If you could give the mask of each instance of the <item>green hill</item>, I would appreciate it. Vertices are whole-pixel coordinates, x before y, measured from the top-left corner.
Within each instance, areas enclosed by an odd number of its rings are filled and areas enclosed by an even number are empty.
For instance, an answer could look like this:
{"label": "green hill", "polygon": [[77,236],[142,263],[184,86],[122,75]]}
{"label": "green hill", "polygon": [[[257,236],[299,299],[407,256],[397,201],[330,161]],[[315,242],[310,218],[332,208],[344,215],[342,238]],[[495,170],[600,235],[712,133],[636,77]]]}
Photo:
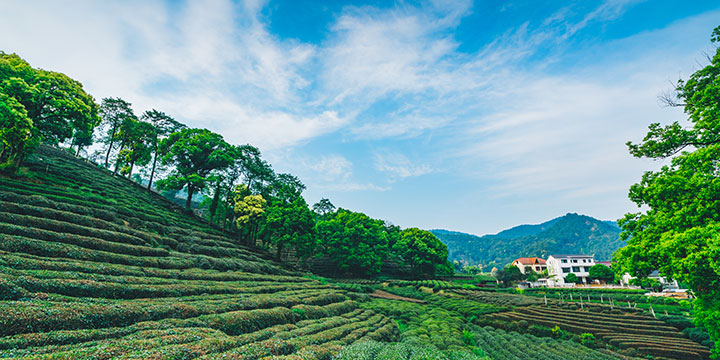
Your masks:
{"label": "green hill", "polygon": [[341,346],[360,340],[383,340],[394,336],[398,328],[389,318],[358,307],[356,295],[322,283],[273,261],[267,253],[241,244],[229,234],[207,224],[156,194],[147,191],[126,179],[113,176],[103,169],[55,148],[42,147],[25,162],[16,178],[0,177],[0,357],[41,359],[156,358],[238,358],[251,353],[257,358],[276,355],[331,354]]}
{"label": "green hill", "polygon": [[545,258],[553,253],[582,253],[595,255],[596,260],[606,260],[611,258],[613,252],[625,244],[619,238],[620,230],[616,224],[612,222],[598,220],[588,216],[569,213],[564,216],[536,225],[522,225],[491,235],[486,235],[481,237],[469,234],[444,230],[429,230],[447,245],[450,259],[473,264],[502,267],[519,257],[529,257],[536,256]]}

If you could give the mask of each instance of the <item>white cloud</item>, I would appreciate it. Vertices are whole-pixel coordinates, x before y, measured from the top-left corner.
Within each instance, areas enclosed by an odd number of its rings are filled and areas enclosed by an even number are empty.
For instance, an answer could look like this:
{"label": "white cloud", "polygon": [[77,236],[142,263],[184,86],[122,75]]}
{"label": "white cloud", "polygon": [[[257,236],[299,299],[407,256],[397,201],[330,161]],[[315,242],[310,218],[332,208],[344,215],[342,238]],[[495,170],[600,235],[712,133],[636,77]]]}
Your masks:
{"label": "white cloud", "polygon": [[327,182],[336,182],[347,181],[352,174],[353,168],[352,163],[344,157],[339,155],[331,155],[327,156],[323,156],[319,159],[314,161],[307,160],[303,161],[303,165],[314,172],[319,177],[323,179]]}
{"label": "white cloud", "polygon": [[408,159],[405,155],[398,153],[387,152],[383,153],[376,153],[374,156],[374,165],[376,170],[390,174],[391,180],[425,175],[432,172],[432,168],[426,164],[415,164]]}
{"label": "white cloud", "polygon": [[[95,97],[119,96],[132,102],[138,112],[157,107],[191,126],[205,127],[223,134],[231,143],[254,143],[316,189],[333,192],[386,191],[397,180],[439,171],[474,181],[486,190],[481,194],[503,199],[523,195],[527,207],[544,195],[583,203],[601,197],[627,203],[624,187],[637,180],[642,170],[656,165],[630,158],[623,143],[632,135],[640,140],[648,123],[684,117],[678,111],[658,107],[654,98],[676,74],[688,74],[717,19],[715,12],[598,47],[585,43],[574,59],[565,58],[568,45],[587,28],[620,17],[636,0],[609,0],[581,15],[570,4],[539,23],[526,22],[506,30],[474,53],[461,52],[453,31],[472,9],[472,1],[434,1],[415,6],[399,1],[393,8],[345,7],[329,28],[326,40],[313,44],[277,38],[262,15],[266,0],[185,2],[180,4],[137,0],[111,3],[87,0],[32,2],[7,0],[0,14],[0,43],[5,51],[16,52],[36,66],[64,72],[81,81]],[[379,151],[350,155],[343,149],[318,149],[328,155],[313,158],[301,152],[302,146],[327,135],[341,137],[341,141],[369,143],[369,148],[418,149],[410,158],[400,153]],[[370,162],[385,178],[369,179],[358,176],[350,159]],[[573,66],[553,71],[551,66],[565,61]],[[294,150],[292,159],[280,155]],[[426,149],[421,162],[414,160]]]}
{"label": "white cloud", "polygon": [[337,129],[346,122],[332,109],[299,106],[299,92],[312,81],[300,75],[301,69],[314,55],[314,46],[274,38],[257,18],[263,2],[249,2],[238,4],[228,0],[214,0],[176,4],[136,1],[117,3],[99,3],[92,1],[45,2],[41,12],[37,11],[38,4],[19,1],[5,2],[0,17],[0,41],[4,51],[17,52],[33,65],[63,72],[83,82],[87,90],[99,99],[103,97],[122,97],[132,102],[137,113],[154,107],[166,112],[191,126],[204,126],[220,132],[228,139],[235,142],[252,142],[266,150],[290,146]]}

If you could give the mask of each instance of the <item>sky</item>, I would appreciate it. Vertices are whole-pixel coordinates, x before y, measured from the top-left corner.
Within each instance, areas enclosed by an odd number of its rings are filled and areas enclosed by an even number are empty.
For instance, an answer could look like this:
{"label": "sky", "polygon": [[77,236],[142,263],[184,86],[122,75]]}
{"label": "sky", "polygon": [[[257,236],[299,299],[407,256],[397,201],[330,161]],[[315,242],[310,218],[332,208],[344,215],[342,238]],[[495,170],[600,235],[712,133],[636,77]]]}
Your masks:
{"label": "sky", "polygon": [[538,223],[572,212],[612,221],[639,209],[627,199],[628,188],[646,171],[659,168],[667,162],[633,158],[627,151],[626,141],[641,141],[649,124],[686,120],[681,109],[662,106],[657,97],[673,89],[673,83],[707,64],[706,55],[713,52],[709,34],[720,24],[720,1],[626,0],[586,1],[373,1],[241,0],[185,1],[3,0],[0,4],[0,51],[19,54],[33,66],[64,73],[81,82],[94,98],[120,97],[132,103],[137,114],[155,108],[193,127],[206,128],[222,134],[229,143],[256,145],[277,172],[295,173],[308,187],[304,194],[310,204],[328,197],[336,206],[362,212],[404,227],[441,228],[477,234],[494,233],[518,224]]}

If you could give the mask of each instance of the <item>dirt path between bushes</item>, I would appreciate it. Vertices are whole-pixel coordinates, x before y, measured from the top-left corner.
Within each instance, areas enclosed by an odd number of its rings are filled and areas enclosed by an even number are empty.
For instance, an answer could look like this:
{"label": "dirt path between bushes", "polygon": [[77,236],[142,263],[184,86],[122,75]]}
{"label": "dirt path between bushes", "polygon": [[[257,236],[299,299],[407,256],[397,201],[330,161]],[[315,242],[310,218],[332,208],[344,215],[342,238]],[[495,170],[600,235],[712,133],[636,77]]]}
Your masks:
{"label": "dirt path between bushes", "polygon": [[424,302],[426,301],[417,299],[400,296],[384,291],[380,290],[374,290],[376,291],[370,294],[368,294],[372,297],[374,297],[384,299],[397,300],[410,302],[417,303],[426,303]]}

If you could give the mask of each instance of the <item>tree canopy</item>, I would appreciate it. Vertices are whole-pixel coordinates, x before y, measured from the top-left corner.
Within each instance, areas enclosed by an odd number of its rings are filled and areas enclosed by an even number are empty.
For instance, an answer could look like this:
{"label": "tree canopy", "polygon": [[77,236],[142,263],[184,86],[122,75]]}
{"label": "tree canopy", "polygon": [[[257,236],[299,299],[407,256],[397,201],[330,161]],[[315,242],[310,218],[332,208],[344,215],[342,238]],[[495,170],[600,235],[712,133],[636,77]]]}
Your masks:
{"label": "tree canopy", "polygon": [[564,281],[568,283],[579,283],[580,281],[580,279],[573,273],[569,273],[564,277]]}
{"label": "tree canopy", "polygon": [[165,155],[162,160],[163,164],[174,164],[174,169],[168,177],[158,182],[160,188],[177,189],[187,188],[188,195],[186,202],[186,208],[190,208],[193,195],[196,191],[204,189],[208,180],[208,176],[214,170],[229,166],[233,161],[231,154],[231,145],[224,141],[222,136],[205,129],[186,128],[171,135],[162,141],[160,148]]}
{"label": "tree canopy", "polygon": [[339,270],[357,275],[375,275],[379,273],[386,260],[389,251],[387,235],[384,228],[384,222],[380,220],[375,220],[364,214],[343,209],[340,209],[326,218],[317,222],[316,229],[318,235],[322,241],[321,245],[325,254],[336,264]]}
{"label": "tree canopy", "polygon": [[409,228],[401,231],[399,239],[392,247],[393,251],[402,257],[411,268],[414,274],[418,274],[427,277],[433,277],[443,275],[448,275],[448,272],[452,273],[451,269],[452,265],[448,261],[448,253],[446,245],[431,233],[427,231],[416,228]]}
{"label": "tree canopy", "polygon": [[[720,357],[720,294],[720,196],[720,162],[720,54],[720,49],[716,48],[715,53],[710,60],[710,64],[692,74],[689,79],[679,81],[675,90],[688,118],[687,126],[677,122],[670,125],[651,124],[647,135],[640,144],[627,143],[633,156],[657,159],[673,156],[670,164],[657,171],[646,172],[639,183],[632,186],[629,193],[629,198],[640,207],[647,207],[646,211],[627,214],[620,222],[627,245],[616,253],[615,258],[622,271],[626,271],[642,279],[657,269],[663,276],[678,280],[689,285],[697,298],[694,302],[696,319],[705,326],[716,343],[715,354]],[[712,40],[717,43],[720,39],[720,26],[714,30]]]}
{"label": "tree canopy", "polygon": [[61,73],[32,68],[27,62],[15,54],[6,54],[0,50],[0,95],[2,99],[3,107],[0,111],[0,121],[5,129],[2,134],[0,156],[1,169],[13,172],[18,168],[28,150],[32,149],[33,145],[43,142],[55,145],[71,140],[71,144],[76,145],[78,149],[91,143],[93,129],[99,124],[98,107],[93,98],[85,92],[81,84]]}
{"label": "tree canopy", "polygon": [[602,282],[608,282],[606,283],[612,282],[615,278],[615,273],[608,267],[602,264],[596,264],[589,269],[589,278],[593,280],[598,280]]}
{"label": "tree canopy", "polygon": [[154,109],[144,112],[140,119],[151,124],[153,132],[148,145],[152,154],[152,166],[148,182],[147,189],[151,190],[157,167],[157,161],[160,156],[159,147],[161,141],[171,134],[186,127],[163,112]]}
{"label": "tree canopy", "polygon": [[510,265],[496,272],[495,277],[506,287],[511,286],[512,284],[526,279],[526,277],[520,270],[517,266]]}
{"label": "tree canopy", "polygon": [[61,143],[76,136],[87,137],[99,122],[98,107],[91,95],[87,94],[80,83],[61,73],[32,68],[28,63],[17,55],[0,52],[0,81],[3,85],[3,92],[12,97],[24,106],[28,117],[33,120],[33,126],[37,128],[37,134],[43,142],[54,144]]}
{"label": "tree canopy", "polygon": [[248,144],[236,146],[228,143],[220,135],[205,129],[188,128],[163,112],[153,109],[146,111],[138,118],[130,102],[118,97],[103,98],[100,105],[85,91],[80,83],[61,73],[33,68],[19,56],[0,52],[0,170],[17,170],[28,152],[41,142],[58,147],[68,146],[77,157],[97,138],[104,146],[89,157],[110,169],[140,183],[144,182],[148,169],[147,189],[152,191],[154,182],[163,195],[175,202],[179,191],[186,190],[185,207],[189,209],[197,192],[203,192],[198,215],[206,215],[209,209],[209,221],[235,233],[250,244],[256,245],[261,239],[261,246],[269,249],[274,246],[279,261],[287,253],[293,253],[297,260],[326,256],[341,274],[377,276],[388,261],[403,272],[409,267],[415,277],[433,277],[450,274],[454,270],[447,260],[447,247],[432,234],[415,228],[404,230],[383,220],[373,219],[362,213],[336,208],[326,197],[310,208],[302,194],[306,187],[298,177],[287,173],[277,173],[262,156],[258,148]]}

